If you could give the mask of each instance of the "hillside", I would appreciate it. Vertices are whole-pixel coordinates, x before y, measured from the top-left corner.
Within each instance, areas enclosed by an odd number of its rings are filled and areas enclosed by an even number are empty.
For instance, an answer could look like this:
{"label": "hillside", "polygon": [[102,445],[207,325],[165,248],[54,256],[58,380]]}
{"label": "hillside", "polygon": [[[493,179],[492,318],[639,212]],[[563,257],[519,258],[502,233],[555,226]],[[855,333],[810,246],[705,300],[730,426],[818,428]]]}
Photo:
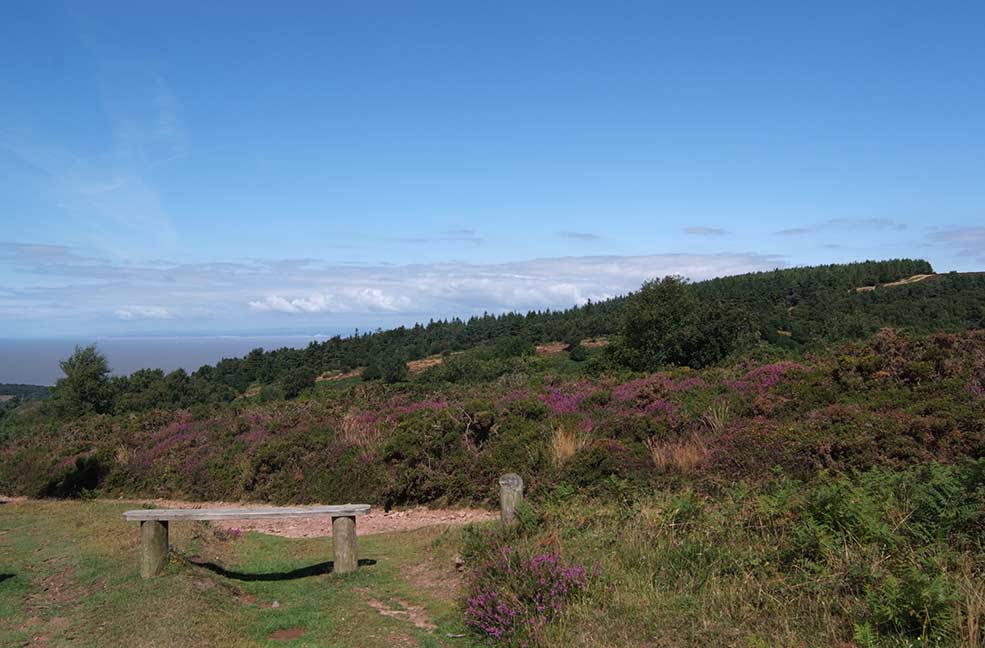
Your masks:
{"label": "hillside", "polygon": [[[104,412],[142,411],[159,407],[190,407],[197,404],[227,402],[248,393],[269,400],[293,398],[321,381],[354,378],[385,381],[484,380],[508,370],[514,358],[535,352],[535,346],[562,343],[571,349],[582,340],[600,338],[611,340],[604,365],[641,368],[622,351],[627,296],[559,311],[513,313],[440,321],[313,343],[304,349],[255,350],[241,359],[226,359],[188,374],[180,369],[167,375],[151,368],[113,379],[111,401],[101,408]],[[801,354],[834,342],[863,339],[886,325],[921,334],[946,331],[954,332],[985,327],[985,275],[949,273],[926,281],[858,292],[857,288],[889,283],[933,271],[926,261],[896,260],[798,268],[721,278],[689,285],[692,296],[703,310],[714,309],[702,317],[708,321],[733,322],[743,330],[744,340]],[[731,351],[721,349],[700,362],[716,362]],[[671,361],[676,364],[691,364],[697,360],[682,356]],[[584,357],[588,348],[582,347],[575,356]],[[720,331],[722,340],[734,335]]]}
{"label": "hillside", "polygon": [[[858,646],[981,646],[985,638],[985,335],[982,329],[983,274],[947,274],[909,283],[903,279],[930,272],[925,263],[908,261],[800,268],[688,284],[671,278],[648,283],[629,296],[560,313],[493,316],[326,342],[300,351],[255,352],[188,375],[147,371],[112,380],[98,351],[82,350],[66,364],[72,374],[32,410],[0,418],[0,482],[7,494],[44,498],[132,497],[289,503],[364,501],[385,508],[453,504],[495,506],[497,477],[511,471],[523,475],[527,497],[517,528],[470,528],[446,540],[459,549],[464,577],[459,616],[477,645]],[[355,349],[375,353],[428,339],[462,346],[422,357],[409,371],[404,357],[367,357],[366,371],[327,369],[319,381],[291,382],[293,361],[320,357],[328,367]]]}
{"label": "hillside", "polygon": [[50,395],[50,387],[39,385],[15,384],[10,384],[0,383],[0,396],[5,396],[11,398],[17,398],[23,400],[42,400],[46,398]]}

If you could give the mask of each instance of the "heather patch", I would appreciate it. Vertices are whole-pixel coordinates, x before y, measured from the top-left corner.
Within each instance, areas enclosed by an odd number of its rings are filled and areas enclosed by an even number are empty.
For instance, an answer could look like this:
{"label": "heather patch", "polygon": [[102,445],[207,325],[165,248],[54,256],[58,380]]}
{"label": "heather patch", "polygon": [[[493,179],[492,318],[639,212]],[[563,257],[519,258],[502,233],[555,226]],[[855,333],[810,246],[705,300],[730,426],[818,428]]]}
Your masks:
{"label": "heather patch", "polygon": [[491,551],[492,557],[479,567],[473,575],[469,594],[466,600],[465,623],[481,634],[500,645],[523,647],[536,645],[551,622],[563,614],[568,605],[589,588],[590,580],[600,575],[599,569],[591,572],[582,564],[564,562],[557,551],[526,554],[510,546],[500,546]]}

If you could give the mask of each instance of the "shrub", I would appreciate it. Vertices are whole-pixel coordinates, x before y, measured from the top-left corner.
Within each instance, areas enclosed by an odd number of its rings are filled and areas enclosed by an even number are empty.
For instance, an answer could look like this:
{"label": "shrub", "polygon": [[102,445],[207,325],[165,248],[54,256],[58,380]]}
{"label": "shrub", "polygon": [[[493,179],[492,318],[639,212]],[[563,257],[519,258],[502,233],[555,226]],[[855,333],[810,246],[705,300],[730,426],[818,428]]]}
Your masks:
{"label": "shrub", "polygon": [[647,473],[645,460],[634,453],[624,445],[614,440],[605,440],[592,443],[581,449],[568,459],[564,465],[561,475],[563,481],[580,488],[594,490],[606,490],[612,485],[611,478],[633,481],[644,479]]}
{"label": "shrub", "polygon": [[586,349],[580,343],[571,349],[569,353],[569,356],[572,361],[578,362],[582,362],[588,359],[588,353]]}
{"label": "shrub", "polygon": [[501,546],[493,552],[492,558],[482,565],[473,576],[466,602],[465,623],[482,635],[508,646],[529,646],[535,644],[547,625],[564,611],[571,602],[589,587],[590,578],[594,575],[582,564],[565,564],[557,552],[535,553],[527,556],[510,546]]}

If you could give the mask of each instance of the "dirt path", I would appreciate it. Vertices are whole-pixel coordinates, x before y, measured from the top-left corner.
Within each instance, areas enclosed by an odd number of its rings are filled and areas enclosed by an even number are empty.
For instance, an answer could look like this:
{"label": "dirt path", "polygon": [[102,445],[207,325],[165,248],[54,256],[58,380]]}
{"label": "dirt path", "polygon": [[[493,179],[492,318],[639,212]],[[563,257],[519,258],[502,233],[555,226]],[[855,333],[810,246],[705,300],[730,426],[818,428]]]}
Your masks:
{"label": "dirt path", "polygon": [[895,281],[871,286],[856,287],[855,292],[869,292],[874,290],[878,287],[892,287],[911,284],[926,280],[938,276],[935,274],[918,274],[913,276]]}
{"label": "dirt path", "polygon": [[[432,509],[424,507],[385,511],[380,507],[374,507],[369,513],[358,518],[358,534],[368,535],[407,531],[434,526],[453,526],[492,521],[498,518],[497,513],[481,509],[467,508],[452,508]],[[212,525],[229,530],[252,531],[291,538],[331,537],[331,520],[324,517],[307,518],[298,518],[214,521]],[[137,505],[151,504],[160,508],[255,508],[271,506],[263,503],[213,502],[193,502],[164,499],[105,499],[106,502],[118,503],[122,502]],[[0,501],[26,501],[23,497],[0,497]]]}
{"label": "dirt path", "polygon": [[[387,512],[375,507],[369,514],[358,517],[358,534],[367,535],[407,531],[433,526],[449,526],[491,521],[499,517],[496,513],[484,510],[468,508],[454,509],[432,509],[421,507]],[[290,538],[307,538],[331,536],[331,519],[324,517],[306,518],[279,518],[248,520],[227,520],[211,522],[217,527],[232,530],[251,531]],[[126,500],[138,504],[151,504],[163,508],[219,508],[236,507],[249,508],[270,506],[266,504],[218,502],[189,502],[160,499],[146,500]]]}

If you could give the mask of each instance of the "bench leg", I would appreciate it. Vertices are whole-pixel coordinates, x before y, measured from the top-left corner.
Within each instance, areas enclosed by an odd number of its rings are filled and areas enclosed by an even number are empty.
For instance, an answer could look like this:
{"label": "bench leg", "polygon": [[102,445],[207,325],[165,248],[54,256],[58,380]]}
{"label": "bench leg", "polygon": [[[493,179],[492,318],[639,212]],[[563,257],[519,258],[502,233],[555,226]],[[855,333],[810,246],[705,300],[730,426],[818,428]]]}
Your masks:
{"label": "bench leg", "polygon": [[358,564],[356,541],[356,527],[355,516],[342,516],[340,517],[332,517],[332,531],[334,550],[334,559],[333,572],[340,574],[347,574],[356,571]]}
{"label": "bench leg", "polygon": [[168,521],[161,521],[149,520],[140,522],[141,549],[140,574],[142,578],[150,578],[162,574],[168,558],[169,545],[168,538]]}

